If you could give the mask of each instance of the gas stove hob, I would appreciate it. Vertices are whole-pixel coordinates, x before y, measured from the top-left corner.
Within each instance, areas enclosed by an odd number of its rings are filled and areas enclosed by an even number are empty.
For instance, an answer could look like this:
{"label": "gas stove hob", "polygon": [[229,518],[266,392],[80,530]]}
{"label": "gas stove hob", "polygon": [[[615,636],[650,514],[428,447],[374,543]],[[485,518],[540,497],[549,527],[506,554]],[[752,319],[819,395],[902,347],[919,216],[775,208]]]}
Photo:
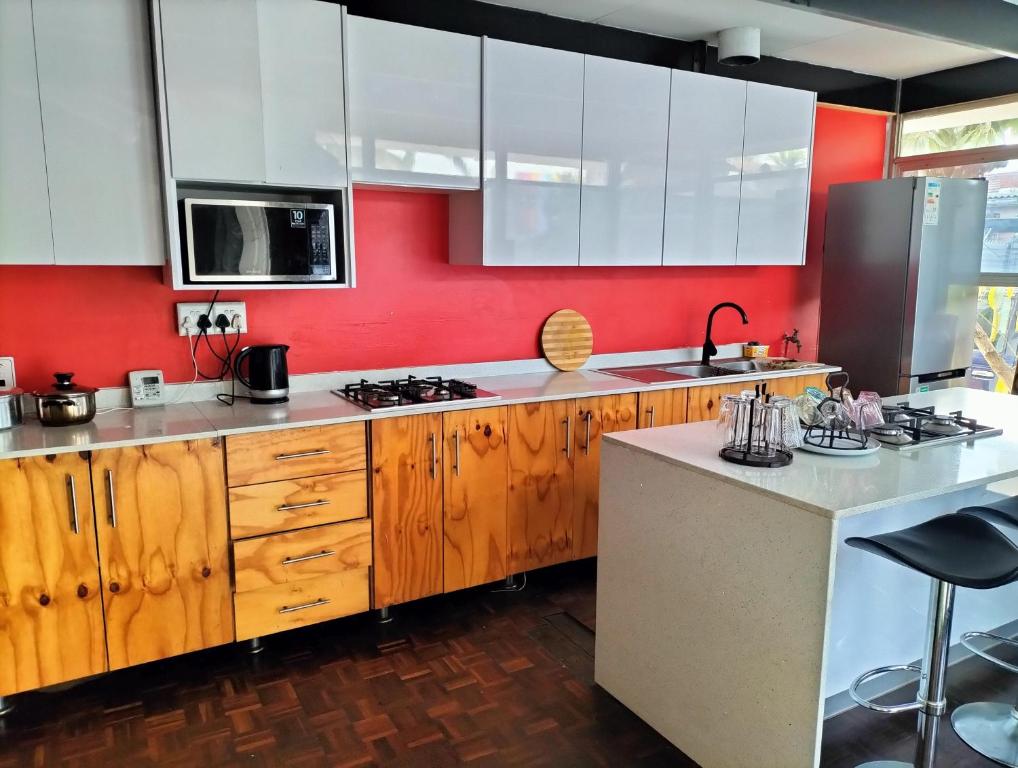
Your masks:
{"label": "gas stove hob", "polygon": [[335,394],[370,411],[409,407],[438,406],[451,402],[499,400],[501,396],[479,389],[471,383],[455,379],[445,379],[441,377],[417,377],[409,375],[404,379],[374,382],[362,380],[331,391]]}
{"label": "gas stove hob", "polygon": [[881,406],[885,423],[866,430],[886,447],[901,451],[907,451],[923,447],[947,444],[1003,434],[1003,429],[979,424],[973,419],[965,417],[960,411],[948,413],[936,413],[932,407],[912,407],[907,403]]}

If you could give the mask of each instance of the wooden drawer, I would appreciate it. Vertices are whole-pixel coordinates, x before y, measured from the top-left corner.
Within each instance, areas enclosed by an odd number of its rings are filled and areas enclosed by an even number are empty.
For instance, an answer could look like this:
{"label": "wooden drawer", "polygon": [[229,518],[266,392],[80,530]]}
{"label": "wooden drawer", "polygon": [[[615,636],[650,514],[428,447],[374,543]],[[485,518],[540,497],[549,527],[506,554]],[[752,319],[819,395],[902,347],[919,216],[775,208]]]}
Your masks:
{"label": "wooden drawer", "polygon": [[335,573],[285,584],[277,585],[235,595],[235,615],[237,640],[244,640],[367,611],[370,607],[369,582],[369,567]]}
{"label": "wooden drawer", "polygon": [[229,486],[237,486],[362,469],[366,469],[366,435],[364,422],[357,423],[262,432],[227,437],[227,472]]}
{"label": "wooden drawer", "polygon": [[363,469],[358,471],[293,479],[233,488],[229,489],[231,529],[232,538],[236,539],[367,517],[367,474]]}
{"label": "wooden drawer", "polygon": [[285,585],[304,579],[369,567],[372,559],[372,538],[371,521],[366,519],[349,523],[341,523],[241,541],[234,543],[236,592],[240,593],[277,585]]}

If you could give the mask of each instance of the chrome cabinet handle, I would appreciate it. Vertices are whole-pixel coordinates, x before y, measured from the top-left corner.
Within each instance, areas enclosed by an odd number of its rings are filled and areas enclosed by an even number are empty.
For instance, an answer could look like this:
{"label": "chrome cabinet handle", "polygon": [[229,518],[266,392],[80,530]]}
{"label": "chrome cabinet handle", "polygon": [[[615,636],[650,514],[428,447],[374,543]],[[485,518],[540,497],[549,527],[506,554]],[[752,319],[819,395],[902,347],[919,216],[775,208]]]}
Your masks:
{"label": "chrome cabinet handle", "polygon": [[329,604],[332,600],[324,598],[319,598],[319,599],[306,603],[293,606],[284,606],[278,609],[278,614],[284,614],[307,609],[324,605]]}
{"label": "chrome cabinet handle", "polygon": [[431,447],[430,468],[430,474],[432,478],[437,478],[437,456],[436,437],[435,433],[431,433],[429,439]]}
{"label": "chrome cabinet handle", "polygon": [[649,422],[648,427],[654,428],[656,407],[652,405],[647,411],[649,415]]}
{"label": "chrome cabinet handle", "polygon": [[287,557],[282,560],[280,565],[285,566],[294,564],[323,558],[335,555],[337,553],[333,550],[322,550],[321,552],[295,557]]}
{"label": "chrome cabinet handle", "polygon": [[277,506],[277,511],[281,512],[323,506],[331,504],[331,500],[325,499],[320,499],[312,502],[293,504],[286,504]]}
{"label": "chrome cabinet handle", "polygon": [[566,428],[566,436],[564,452],[566,453],[567,458],[572,457],[572,416],[567,416],[563,422]]}
{"label": "chrome cabinet handle", "polygon": [[73,475],[67,475],[66,479],[69,498],[69,503],[71,515],[71,530],[76,535],[80,533],[78,510],[76,491],[75,479]]}
{"label": "chrome cabinet handle", "polygon": [[591,429],[592,413],[591,411],[587,411],[584,416],[585,422],[585,435],[584,454],[589,456],[590,444],[590,433]]}
{"label": "chrome cabinet handle", "polygon": [[112,469],[105,469],[105,480],[108,498],[109,510],[108,520],[112,528],[117,528],[117,514],[115,496],[114,478]]}
{"label": "chrome cabinet handle", "polygon": [[460,436],[458,428],[454,431],[454,466],[453,468],[456,476],[460,476],[461,472],[461,455]]}
{"label": "chrome cabinet handle", "polygon": [[275,460],[280,461],[324,455],[331,453],[332,450],[324,449],[286,454],[282,454],[275,456]]}

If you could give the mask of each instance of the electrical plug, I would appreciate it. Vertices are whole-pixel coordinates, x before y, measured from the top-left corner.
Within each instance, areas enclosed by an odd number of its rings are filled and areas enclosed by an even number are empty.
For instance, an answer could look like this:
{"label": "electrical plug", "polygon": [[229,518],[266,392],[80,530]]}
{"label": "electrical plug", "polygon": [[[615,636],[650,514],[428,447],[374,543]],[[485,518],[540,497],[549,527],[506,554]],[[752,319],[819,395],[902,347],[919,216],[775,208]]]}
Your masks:
{"label": "electrical plug", "polygon": [[212,328],[212,322],[207,314],[201,314],[198,319],[197,324],[198,328],[203,331],[206,331]]}
{"label": "electrical plug", "polygon": [[215,322],[215,327],[222,331],[224,331],[232,326],[229,318],[223,313],[219,313],[216,317]]}

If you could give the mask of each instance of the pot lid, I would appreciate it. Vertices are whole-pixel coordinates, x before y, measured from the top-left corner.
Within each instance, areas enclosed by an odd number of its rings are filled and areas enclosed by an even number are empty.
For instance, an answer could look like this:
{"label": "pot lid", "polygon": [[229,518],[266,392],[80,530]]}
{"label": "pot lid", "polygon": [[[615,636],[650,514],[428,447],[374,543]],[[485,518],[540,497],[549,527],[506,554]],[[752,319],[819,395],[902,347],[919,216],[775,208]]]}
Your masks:
{"label": "pot lid", "polygon": [[94,394],[97,390],[96,388],[77,384],[72,381],[74,373],[54,372],[55,383],[48,389],[40,389],[33,392],[36,397],[56,396],[64,396],[78,394]]}

